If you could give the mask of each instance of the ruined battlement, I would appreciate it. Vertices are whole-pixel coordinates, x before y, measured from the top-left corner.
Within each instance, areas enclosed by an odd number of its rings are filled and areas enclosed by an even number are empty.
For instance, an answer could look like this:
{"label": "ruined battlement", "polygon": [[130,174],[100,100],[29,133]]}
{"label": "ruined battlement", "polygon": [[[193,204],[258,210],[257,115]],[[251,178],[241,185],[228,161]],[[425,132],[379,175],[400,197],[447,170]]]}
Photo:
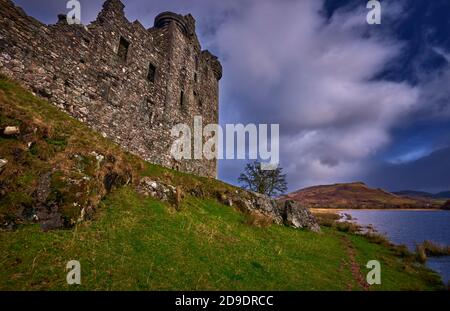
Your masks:
{"label": "ruined battlement", "polygon": [[88,25],[68,25],[65,15],[59,15],[56,24],[46,25],[31,17],[9,0],[0,0],[0,72],[20,82],[32,91],[104,135],[111,138],[127,150],[153,163],[203,176],[217,177],[216,160],[199,160],[175,161],[169,153],[173,139],[169,132],[175,124],[184,123],[193,126],[194,116],[202,116],[204,124],[218,124],[219,81],[222,76],[222,67],[217,58],[208,51],[202,50],[195,31],[195,19],[190,15],[185,16],[169,12],[160,13],[155,19],[154,27],[147,29],[138,21],[129,22],[124,13],[124,4],[119,0],[107,0],[95,21]]}

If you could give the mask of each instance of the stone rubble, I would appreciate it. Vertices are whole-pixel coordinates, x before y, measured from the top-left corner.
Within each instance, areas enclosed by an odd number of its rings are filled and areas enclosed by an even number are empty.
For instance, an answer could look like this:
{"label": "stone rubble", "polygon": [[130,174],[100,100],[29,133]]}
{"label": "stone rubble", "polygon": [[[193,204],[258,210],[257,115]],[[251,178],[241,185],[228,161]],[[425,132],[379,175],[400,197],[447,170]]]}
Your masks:
{"label": "stone rubble", "polygon": [[139,183],[136,189],[139,193],[145,195],[143,196],[151,197],[158,200],[165,202],[169,202],[173,201],[177,194],[177,190],[176,187],[157,182],[148,177],[143,177]]}

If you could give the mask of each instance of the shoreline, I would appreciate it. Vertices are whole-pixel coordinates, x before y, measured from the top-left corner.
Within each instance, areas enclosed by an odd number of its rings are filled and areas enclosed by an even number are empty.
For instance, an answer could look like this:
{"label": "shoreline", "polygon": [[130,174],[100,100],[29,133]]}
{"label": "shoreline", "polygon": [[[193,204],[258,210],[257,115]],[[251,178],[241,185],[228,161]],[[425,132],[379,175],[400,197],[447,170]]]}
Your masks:
{"label": "shoreline", "polygon": [[[359,221],[358,215],[352,215],[351,211],[360,211],[364,212],[373,211],[377,212],[382,211],[415,211],[420,212],[433,211],[449,211],[441,209],[408,209],[404,208],[400,209],[360,209],[322,208],[310,208],[311,213],[319,219],[322,218],[332,222],[331,226],[336,227],[341,230],[337,224],[340,223],[349,224],[341,227],[350,233],[359,235],[371,240],[380,238],[385,240],[388,244],[382,241],[374,243],[381,244],[388,248],[404,251],[405,245],[408,253],[416,259],[415,260],[436,273],[441,277],[441,281],[445,285],[450,282],[448,268],[442,266],[447,262],[445,258],[450,259],[450,253],[442,254],[427,254],[427,249],[434,249],[438,248],[440,252],[449,247],[450,245],[443,243],[435,242],[434,239],[425,240],[416,244],[414,246],[404,241],[400,241],[394,242],[390,234],[379,229],[377,225],[373,223],[365,224]],[[439,264],[439,259],[444,258],[444,264]],[[432,248],[427,248],[426,243],[430,242]],[[356,231],[351,232],[352,229]]]}

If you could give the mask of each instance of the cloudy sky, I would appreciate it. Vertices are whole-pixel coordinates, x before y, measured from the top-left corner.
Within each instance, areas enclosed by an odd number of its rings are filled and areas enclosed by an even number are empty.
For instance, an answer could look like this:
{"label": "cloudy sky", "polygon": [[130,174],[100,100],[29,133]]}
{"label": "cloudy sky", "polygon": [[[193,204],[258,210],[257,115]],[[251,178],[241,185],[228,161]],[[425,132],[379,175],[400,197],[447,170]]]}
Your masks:
{"label": "cloudy sky", "polygon": [[[224,67],[224,76],[221,82],[220,123],[280,123],[280,150],[281,164],[288,176],[290,190],[317,184],[363,181],[370,185],[395,191],[409,189],[437,192],[450,189],[450,0],[382,0],[382,25],[367,25],[366,1],[360,0],[124,0],[128,20],[138,19],[145,27],[151,27],[155,16],[160,12],[168,10],[184,14],[191,13],[197,20],[197,28],[203,48],[219,56]],[[57,14],[65,11],[66,0],[14,0],[29,14],[47,23],[55,23]],[[220,162],[220,178],[234,184],[245,163],[240,161],[225,161]],[[82,7],[82,21],[87,24],[94,19],[101,8],[103,0],[80,0]]]}

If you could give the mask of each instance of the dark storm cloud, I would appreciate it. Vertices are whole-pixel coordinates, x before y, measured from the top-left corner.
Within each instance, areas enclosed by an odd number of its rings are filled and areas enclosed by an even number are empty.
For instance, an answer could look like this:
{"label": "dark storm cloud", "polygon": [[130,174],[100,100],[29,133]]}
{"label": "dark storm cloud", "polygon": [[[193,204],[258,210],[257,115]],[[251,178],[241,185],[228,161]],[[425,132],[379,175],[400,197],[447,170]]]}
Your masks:
{"label": "dark storm cloud", "polygon": [[399,191],[412,189],[417,190],[433,192],[448,191],[450,188],[450,148],[447,148],[435,151],[429,155],[412,162],[394,165],[395,164],[376,164],[369,172],[366,178],[367,182],[373,186],[386,188],[392,191]]}
{"label": "dark storm cloud", "polygon": [[389,132],[397,120],[408,114],[417,102],[419,90],[405,82],[377,81],[370,80],[390,61],[402,52],[403,44],[384,36],[365,36],[367,26],[365,5],[360,5],[337,12],[328,19],[322,13],[324,4],[319,1],[259,1],[250,6],[242,17],[238,15],[231,21],[220,28],[215,37],[218,47],[224,58],[227,78],[233,83],[226,85],[227,96],[226,106],[235,113],[229,117],[226,112],[222,115],[226,122],[233,122],[237,111],[239,120],[246,122],[279,123],[281,128],[281,159],[289,177],[291,188],[314,184],[357,179],[365,169],[364,161],[390,142]]}

